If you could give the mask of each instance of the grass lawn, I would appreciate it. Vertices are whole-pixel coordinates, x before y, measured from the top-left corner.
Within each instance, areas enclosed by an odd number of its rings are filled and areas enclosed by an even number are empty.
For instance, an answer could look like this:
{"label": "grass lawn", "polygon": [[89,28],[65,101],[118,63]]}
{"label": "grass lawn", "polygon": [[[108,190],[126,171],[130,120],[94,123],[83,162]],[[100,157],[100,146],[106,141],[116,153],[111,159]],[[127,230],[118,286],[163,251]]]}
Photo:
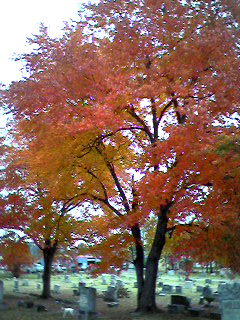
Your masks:
{"label": "grass lawn", "polygon": [[[58,275],[52,276],[51,287],[53,288],[54,284],[60,284],[60,293],[56,294],[52,293],[52,298],[48,300],[44,300],[40,298],[41,290],[37,289],[37,283],[41,283],[41,279],[38,279],[36,274],[30,274],[22,275],[19,281],[19,292],[13,292],[14,280],[1,273],[0,277],[4,282],[4,300],[9,306],[9,310],[5,311],[0,311],[0,320],[36,320],[40,319],[49,320],[51,319],[56,320],[63,318],[63,314],[62,307],[70,307],[76,310],[76,313],[74,317],[69,316],[64,319],[78,319],[77,310],[79,297],[73,295],[73,286],[78,284],[80,275],[69,275],[70,282],[65,283],[64,275]],[[167,306],[170,304],[170,293],[163,296],[156,295],[156,301],[160,310],[159,313],[144,315],[139,315],[133,313],[136,308],[136,288],[134,288],[135,277],[134,273],[125,272],[120,276],[129,292],[129,297],[119,298],[119,306],[110,308],[103,300],[103,295],[102,291],[107,289],[107,285],[102,285],[101,277],[94,279],[88,279],[86,274],[81,276],[85,281],[87,286],[91,286],[97,288],[97,302],[96,300],[97,319],[102,320],[108,320],[112,319],[125,320],[135,319],[144,320],[181,320],[185,318],[189,320],[196,319],[189,316],[187,312],[184,314],[169,314]],[[191,305],[195,307],[200,307],[198,303],[200,297],[200,293],[196,292],[196,285],[205,285],[205,279],[196,276],[191,278],[197,280],[192,290],[185,288],[185,284],[183,280],[179,280],[177,276],[162,275],[158,280],[165,284],[180,285],[183,287],[183,294],[191,298]],[[33,308],[20,307],[17,305],[19,301],[31,301],[35,304]],[[216,291],[219,281],[224,279],[208,276],[212,281],[211,287]],[[205,308],[205,317],[198,317],[199,320],[207,319],[211,310],[217,307],[213,304],[213,308]],[[38,305],[44,305],[48,311],[42,312],[38,312],[36,306]],[[23,286],[23,279],[28,279],[29,286]],[[110,284],[110,275],[107,275],[107,283]],[[96,317],[91,318],[96,320]]]}

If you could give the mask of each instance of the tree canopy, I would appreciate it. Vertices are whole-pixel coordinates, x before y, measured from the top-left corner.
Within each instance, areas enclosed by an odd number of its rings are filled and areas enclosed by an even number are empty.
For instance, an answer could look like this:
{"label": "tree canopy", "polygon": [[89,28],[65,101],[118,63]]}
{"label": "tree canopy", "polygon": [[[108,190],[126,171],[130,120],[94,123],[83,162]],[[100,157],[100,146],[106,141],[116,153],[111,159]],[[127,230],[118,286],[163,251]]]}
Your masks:
{"label": "tree canopy", "polygon": [[[59,39],[51,39],[46,28],[42,26],[39,33],[29,40],[33,47],[33,52],[18,57],[24,62],[28,76],[21,81],[15,82],[2,93],[3,102],[13,114],[13,138],[21,152],[30,173],[41,181],[47,181],[48,190],[58,199],[72,200],[85,211],[85,222],[82,226],[82,232],[90,239],[96,253],[103,257],[111,251],[117,265],[122,263],[115,258],[119,249],[126,258],[126,248],[134,243],[136,248],[135,264],[138,282],[138,309],[155,309],[155,290],[158,261],[165,243],[166,235],[172,236],[173,232],[198,225],[202,228],[217,224],[222,231],[221,221],[239,221],[239,216],[237,183],[239,179],[239,158],[230,155],[230,161],[225,162],[226,157],[221,157],[221,142],[223,138],[238,149],[237,130],[223,121],[239,111],[239,38],[237,1],[146,1],[101,1],[96,5],[85,5],[79,13],[79,22],[66,26],[64,35]],[[156,227],[148,257],[145,275],[143,271],[144,253],[141,235],[141,230],[150,215],[156,215]],[[82,206],[82,203],[88,203],[92,209]],[[109,264],[114,264],[114,259],[108,259]],[[192,242],[190,238],[188,244],[190,248]]]}

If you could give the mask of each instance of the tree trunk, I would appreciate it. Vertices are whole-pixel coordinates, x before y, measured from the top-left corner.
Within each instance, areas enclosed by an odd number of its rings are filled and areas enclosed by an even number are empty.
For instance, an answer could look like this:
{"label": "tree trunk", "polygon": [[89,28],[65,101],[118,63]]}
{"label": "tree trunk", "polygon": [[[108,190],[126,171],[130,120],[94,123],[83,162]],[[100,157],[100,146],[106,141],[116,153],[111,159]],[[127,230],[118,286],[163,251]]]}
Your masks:
{"label": "tree trunk", "polygon": [[137,300],[140,300],[143,288],[144,282],[144,250],[143,245],[141,239],[141,234],[140,229],[138,224],[137,224],[132,227],[132,232],[133,236],[135,239],[136,255],[136,259],[134,260],[134,264],[136,272],[137,284],[138,291],[137,296]]}
{"label": "tree trunk", "polygon": [[21,266],[16,263],[14,263],[12,269],[12,273],[13,277],[19,278],[20,276],[21,271],[20,267]]}
{"label": "tree trunk", "polygon": [[[138,280],[138,285],[142,285],[138,288],[137,311],[142,311],[144,312],[153,311],[157,309],[155,297],[156,289],[156,285],[158,269],[158,265],[159,261],[163,248],[165,244],[165,236],[167,229],[167,214],[170,204],[161,208],[158,217],[158,221],[154,240],[149,254],[147,260],[146,266],[145,275],[144,274],[143,263],[135,264],[136,271],[137,275],[137,280],[140,276],[137,274],[143,274],[141,283]],[[137,255],[136,262],[138,258]]]}
{"label": "tree trunk", "polygon": [[50,244],[50,241],[45,241],[45,248],[43,249],[44,261],[44,269],[42,279],[43,277],[43,288],[41,297],[45,299],[48,299],[51,295],[50,289],[51,279],[51,269],[54,256],[57,249],[57,245],[55,243],[52,247]]}
{"label": "tree trunk", "polygon": [[213,265],[211,261],[210,263],[210,272],[212,275],[213,271]]}

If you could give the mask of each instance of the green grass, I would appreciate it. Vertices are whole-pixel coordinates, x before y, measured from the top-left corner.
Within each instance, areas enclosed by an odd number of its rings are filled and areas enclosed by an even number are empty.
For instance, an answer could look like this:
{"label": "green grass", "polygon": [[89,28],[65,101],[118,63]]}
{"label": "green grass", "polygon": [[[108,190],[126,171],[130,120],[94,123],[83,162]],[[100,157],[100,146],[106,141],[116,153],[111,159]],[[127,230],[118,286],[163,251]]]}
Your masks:
{"label": "green grass", "polygon": [[[9,273],[0,272],[0,277],[4,282],[4,301],[9,304],[10,308],[8,311],[0,311],[0,320],[51,320],[57,320],[62,318],[61,304],[56,302],[56,300],[66,300],[71,301],[75,304],[67,305],[78,309],[78,297],[73,296],[73,283],[78,284],[80,276],[86,282],[87,286],[94,286],[98,293],[107,289],[107,285],[102,285],[102,278],[100,277],[93,279],[87,277],[87,275],[70,275],[69,279],[72,283],[66,283],[63,274],[57,275],[53,275],[51,279],[51,289],[56,284],[61,285],[60,294],[56,294],[52,293],[53,298],[48,300],[43,300],[40,298],[41,290],[37,290],[37,283],[41,283],[43,279],[38,279],[37,274],[24,274],[19,279],[19,293],[13,292],[14,282]],[[97,305],[98,319],[120,319],[124,320],[131,319],[130,312],[135,310],[136,304],[136,297],[137,289],[133,287],[136,280],[134,273],[122,273],[121,278],[126,284],[126,287],[130,293],[130,299],[120,299],[120,303],[118,309],[108,308],[102,298],[97,298]],[[165,284],[169,284],[175,286],[180,284],[183,288],[183,294],[191,298],[193,305],[197,305],[201,294],[196,292],[195,285],[192,291],[185,289],[184,280],[179,280],[178,276],[170,276],[165,274],[158,277],[157,284],[161,281]],[[35,304],[41,304],[47,307],[48,312],[37,312],[36,307],[30,309],[17,307],[17,303],[20,299],[26,301],[32,300]],[[162,296],[156,296],[157,303],[161,309],[165,310],[165,317],[156,317],[156,319],[182,319],[177,317],[172,318],[166,313],[167,306],[170,302],[170,295]],[[209,275],[207,278],[212,280],[212,285],[213,291],[217,290],[218,283],[222,278]],[[196,274],[191,276],[191,279],[196,280],[196,285],[205,286],[205,279]],[[29,279],[29,286],[22,286],[23,279]],[[111,279],[111,275],[107,275],[107,283],[110,284]],[[149,319],[155,319],[153,315],[152,317],[140,318],[144,320]],[[192,320],[188,316],[187,320]],[[158,293],[161,289],[157,288]]]}

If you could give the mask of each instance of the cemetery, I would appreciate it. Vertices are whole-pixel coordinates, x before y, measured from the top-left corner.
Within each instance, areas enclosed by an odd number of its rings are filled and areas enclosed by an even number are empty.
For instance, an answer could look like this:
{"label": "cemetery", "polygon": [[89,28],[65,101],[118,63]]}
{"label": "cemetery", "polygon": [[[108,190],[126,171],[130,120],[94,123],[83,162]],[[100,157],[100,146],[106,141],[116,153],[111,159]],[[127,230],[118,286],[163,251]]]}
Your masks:
{"label": "cemetery", "polygon": [[159,273],[157,282],[156,295],[156,300],[159,312],[147,315],[135,312],[136,308],[136,292],[135,284],[136,280],[134,270],[122,271],[119,275],[109,274],[103,274],[96,278],[92,278],[85,272],[69,274],[57,274],[52,276],[51,287],[51,299],[45,300],[40,298],[41,290],[40,278],[35,274],[24,274],[18,280],[3,272],[0,275],[0,320],[6,320],[57,319],[113,319],[126,320],[130,319],[149,320],[156,320],[161,319],[166,320],[195,319],[204,320],[209,319],[240,320],[240,278],[230,279],[226,276],[209,275],[197,273],[191,275],[191,280],[180,279],[176,273]]}

